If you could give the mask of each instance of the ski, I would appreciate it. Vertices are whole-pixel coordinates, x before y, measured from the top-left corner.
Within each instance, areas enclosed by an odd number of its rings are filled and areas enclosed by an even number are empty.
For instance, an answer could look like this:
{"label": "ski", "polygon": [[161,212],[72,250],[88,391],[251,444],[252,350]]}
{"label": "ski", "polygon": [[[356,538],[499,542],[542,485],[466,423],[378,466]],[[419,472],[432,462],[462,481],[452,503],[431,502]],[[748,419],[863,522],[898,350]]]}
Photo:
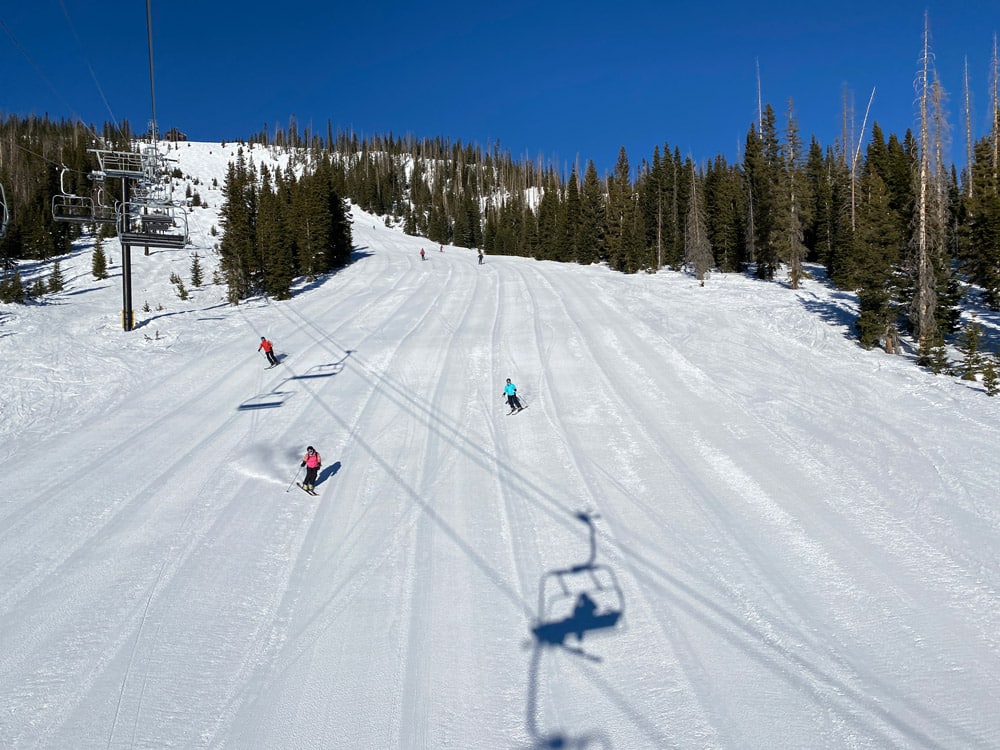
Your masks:
{"label": "ski", "polygon": [[313,496],[318,496],[318,495],[315,491],[307,489],[300,483],[296,482],[296,486],[297,486],[305,492]]}

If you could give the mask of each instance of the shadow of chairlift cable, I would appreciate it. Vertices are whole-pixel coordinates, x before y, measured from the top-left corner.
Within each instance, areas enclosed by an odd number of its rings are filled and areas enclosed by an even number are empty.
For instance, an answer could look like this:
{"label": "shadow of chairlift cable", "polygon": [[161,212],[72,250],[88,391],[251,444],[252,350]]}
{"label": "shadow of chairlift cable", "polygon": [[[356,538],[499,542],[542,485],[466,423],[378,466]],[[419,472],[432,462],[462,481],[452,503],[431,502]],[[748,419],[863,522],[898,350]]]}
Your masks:
{"label": "shadow of chairlift cable", "polygon": [[[557,646],[595,661],[600,661],[599,657],[588,653],[580,646],[586,634],[616,628],[624,613],[624,597],[616,576],[609,566],[596,563],[596,535],[591,514],[578,513],[577,518],[588,525],[590,540],[590,554],[587,562],[568,568],[549,571],[542,576],[540,583],[538,617],[532,628],[532,634],[540,645]],[[571,635],[576,637],[577,646],[566,642]]]}

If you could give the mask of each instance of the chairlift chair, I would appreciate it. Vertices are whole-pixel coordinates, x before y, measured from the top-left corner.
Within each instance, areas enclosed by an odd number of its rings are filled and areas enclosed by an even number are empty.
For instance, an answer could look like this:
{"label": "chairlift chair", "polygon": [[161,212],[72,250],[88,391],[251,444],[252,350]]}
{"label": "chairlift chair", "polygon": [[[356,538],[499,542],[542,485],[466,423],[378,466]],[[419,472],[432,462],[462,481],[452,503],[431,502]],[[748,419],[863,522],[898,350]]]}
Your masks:
{"label": "chairlift chair", "polygon": [[70,193],[66,190],[65,177],[68,167],[63,166],[60,175],[60,194],[54,195],[51,204],[51,208],[53,220],[60,222],[88,223],[94,221],[94,204],[91,198]]}
{"label": "chairlift chair", "polygon": [[183,208],[171,203],[159,203],[139,201],[132,201],[122,205],[119,214],[119,237],[122,244],[173,249],[183,248],[188,243],[188,226],[187,213]]}
{"label": "chairlift chair", "polygon": [[141,153],[124,152],[96,149],[91,149],[98,159],[100,170],[106,177],[119,178],[140,178],[146,175],[146,161]]}
{"label": "chairlift chair", "polygon": [[104,192],[103,188],[98,188],[96,197],[93,208],[93,220],[97,223],[117,223],[117,206],[104,203],[103,198]]}

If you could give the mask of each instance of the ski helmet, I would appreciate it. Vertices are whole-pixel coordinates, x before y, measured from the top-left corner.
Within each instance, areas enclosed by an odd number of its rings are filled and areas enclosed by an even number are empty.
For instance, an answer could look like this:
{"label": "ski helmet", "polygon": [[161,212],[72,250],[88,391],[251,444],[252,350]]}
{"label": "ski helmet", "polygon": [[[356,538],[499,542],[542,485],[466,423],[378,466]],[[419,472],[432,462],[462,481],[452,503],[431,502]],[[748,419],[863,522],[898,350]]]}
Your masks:
{"label": "ski helmet", "polygon": [[306,451],[313,452],[314,450],[313,446],[308,446]]}

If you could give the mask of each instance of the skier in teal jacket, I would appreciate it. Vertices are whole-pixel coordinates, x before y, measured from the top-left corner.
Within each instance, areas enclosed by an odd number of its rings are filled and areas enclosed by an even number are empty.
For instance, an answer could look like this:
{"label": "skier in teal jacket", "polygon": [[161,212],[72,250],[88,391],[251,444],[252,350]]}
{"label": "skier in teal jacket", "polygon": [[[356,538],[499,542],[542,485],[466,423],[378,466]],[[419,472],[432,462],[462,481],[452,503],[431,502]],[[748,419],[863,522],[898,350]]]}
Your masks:
{"label": "skier in teal jacket", "polygon": [[516,393],[516,387],[509,377],[506,382],[502,396],[506,397],[508,404],[511,408],[509,415],[524,409]]}

